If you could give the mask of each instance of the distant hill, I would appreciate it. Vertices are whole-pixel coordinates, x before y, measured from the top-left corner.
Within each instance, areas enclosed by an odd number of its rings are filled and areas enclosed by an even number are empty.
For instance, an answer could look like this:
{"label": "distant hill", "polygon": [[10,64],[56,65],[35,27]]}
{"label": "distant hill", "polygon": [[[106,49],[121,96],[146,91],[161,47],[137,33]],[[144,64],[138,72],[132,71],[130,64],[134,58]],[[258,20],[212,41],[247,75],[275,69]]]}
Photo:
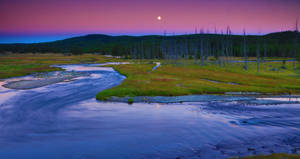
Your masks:
{"label": "distant hill", "polygon": [[[44,53],[48,52],[57,53],[70,53],[74,54],[87,53],[109,54],[121,56],[129,53],[134,48],[140,47],[145,51],[148,49],[152,51],[156,48],[170,43],[181,44],[186,43],[190,46],[199,44],[201,39],[204,39],[208,46],[208,48],[212,48],[216,47],[218,51],[223,41],[229,39],[235,56],[240,56],[241,54],[242,42],[244,38],[242,35],[236,35],[226,36],[218,34],[195,34],[171,36],[160,36],[156,35],[150,36],[112,36],[100,34],[93,34],[91,35],[82,36],[51,42],[28,44],[0,44],[0,53],[10,52],[19,53]],[[269,56],[293,56],[294,42],[296,35],[300,37],[298,32],[287,31],[285,32],[278,32],[260,36],[254,36],[252,35],[246,36],[247,44],[247,50],[250,56],[255,56],[255,52],[258,44],[262,50],[265,40]],[[297,48],[299,51],[300,43],[300,38],[298,38],[297,44]]]}

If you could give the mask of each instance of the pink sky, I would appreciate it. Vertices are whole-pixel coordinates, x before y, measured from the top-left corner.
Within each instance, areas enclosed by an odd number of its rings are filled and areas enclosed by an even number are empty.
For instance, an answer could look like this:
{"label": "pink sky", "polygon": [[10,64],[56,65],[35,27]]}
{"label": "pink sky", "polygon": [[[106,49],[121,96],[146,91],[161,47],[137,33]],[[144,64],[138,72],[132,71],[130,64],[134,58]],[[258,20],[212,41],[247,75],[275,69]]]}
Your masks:
{"label": "pink sky", "polygon": [[[0,34],[5,35],[54,35],[99,33],[115,35],[124,34],[134,35],[149,34],[161,34],[164,29],[175,34],[190,33],[194,32],[195,27],[213,31],[215,26],[218,30],[225,29],[228,24],[231,27],[234,33],[239,34],[245,27],[250,34],[266,33],[284,30],[291,30],[295,28],[296,17],[300,17],[300,0],[179,0],[95,0],[0,0]],[[162,16],[162,22],[156,19],[157,16]]]}

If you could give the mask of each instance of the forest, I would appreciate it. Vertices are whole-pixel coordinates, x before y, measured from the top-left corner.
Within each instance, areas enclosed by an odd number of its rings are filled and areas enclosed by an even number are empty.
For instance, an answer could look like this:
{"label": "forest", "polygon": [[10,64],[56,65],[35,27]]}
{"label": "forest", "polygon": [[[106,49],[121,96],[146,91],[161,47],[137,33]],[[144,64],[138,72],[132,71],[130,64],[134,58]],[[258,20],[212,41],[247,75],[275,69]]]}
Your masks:
{"label": "forest", "polygon": [[229,27],[228,27],[225,33],[217,34],[219,33],[206,33],[202,32],[188,35],[175,35],[161,36],[157,35],[149,36],[112,36],[97,34],[89,35],[51,42],[27,44],[0,44],[0,54],[11,53],[63,53],[67,55],[71,54],[75,55],[77,54],[92,53],[106,55],[118,56],[130,59],[164,59],[168,60],[187,59],[201,59],[201,62],[211,56],[217,59],[221,57],[289,57],[293,58],[297,56],[300,60],[300,40],[298,40],[299,35],[299,31],[290,31],[273,33],[265,35],[246,35],[246,31],[244,31],[244,35],[233,35]]}

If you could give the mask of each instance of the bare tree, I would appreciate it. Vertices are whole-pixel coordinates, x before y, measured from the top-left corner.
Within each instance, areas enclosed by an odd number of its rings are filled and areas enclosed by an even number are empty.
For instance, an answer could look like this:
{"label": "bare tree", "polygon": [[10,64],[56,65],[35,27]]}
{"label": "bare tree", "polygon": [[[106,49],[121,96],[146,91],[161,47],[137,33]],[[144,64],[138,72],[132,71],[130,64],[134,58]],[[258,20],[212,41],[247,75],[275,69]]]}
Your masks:
{"label": "bare tree", "polygon": [[168,63],[168,41],[164,39],[162,42],[161,47],[161,51],[163,55],[164,60],[165,59],[167,65]]}
{"label": "bare tree", "polygon": [[183,46],[183,51],[185,59],[184,61],[187,62],[189,57],[188,44],[188,39],[186,39],[188,38],[184,39]]}
{"label": "bare tree", "polygon": [[204,29],[202,27],[200,30],[200,34],[204,34]]}
{"label": "bare tree", "polygon": [[234,55],[233,54],[233,45],[232,36],[232,32],[230,28],[229,29],[229,54],[230,58],[229,59],[231,64],[232,59]]}
{"label": "bare tree", "polygon": [[206,33],[209,34],[210,34],[210,32],[209,28],[207,28]]}
{"label": "bare tree", "polygon": [[221,44],[220,42],[221,48],[221,55],[220,53],[221,56],[219,58],[220,62],[219,60],[219,65],[221,68],[224,64],[224,58],[223,60],[225,53],[225,37],[223,33],[223,31],[221,31]]}
{"label": "bare tree", "polygon": [[244,29],[243,31],[244,35],[243,44],[244,58],[245,62],[244,60],[245,63],[244,68],[246,70],[248,70],[247,59],[247,55],[246,40],[246,30]]}
{"label": "bare tree", "polygon": [[296,32],[300,31],[298,29],[298,17],[296,20]]}
{"label": "bare tree", "polygon": [[140,45],[140,52],[142,61],[141,62],[143,65],[145,56],[143,55],[145,55],[144,52],[145,54],[144,49],[144,45],[143,40]]}
{"label": "bare tree", "polygon": [[215,24],[214,29],[214,33],[217,34],[217,28]]}
{"label": "bare tree", "polygon": [[294,45],[294,54],[293,52],[294,56],[294,60],[295,59],[293,63],[293,70],[297,69],[296,68],[296,64],[297,50],[297,45],[298,31],[298,17],[296,20],[295,32]]}
{"label": "bare tree", "polygon": [[226,36],[224,37],[226,37],[225,41],[226,39],[225,44],[225,49],[226,63],[229,63],[229,55],[230,57],[229,53],[230,55],[229,51],[230,47],[229,48],[230,44],[229,45],[230,41],[229,43],[230,37],[230,28],[231,27],[227,26],[226,31]]}
{"label": "bare tree", "polygon": [[260,68],[260,47],[259,40],[257,37],[256,50],[257,64],[257,73],[259,73],[259,68],[260,70],[259,66]]}
{"label": "bare tree", "polygon": [[196,40],[193,40],[191,44],[191,49],[193,54],[194,60],[194,64],[197,64],[198,62],[197,63],[198,59],[198,44]]}
{"label": "bare tree", "polygon": [[205,65],[204,64],[204,48],[203,41],[203,37],[201,37],[200,42],[200,54],[201,66]]}
{"label": "bare tree", "polygon": [[263,60],[264,66],[264,70],[266,73],[267,66],[266,62],[267,52],[266,44],[266,40],[264,37],[264,55]]}

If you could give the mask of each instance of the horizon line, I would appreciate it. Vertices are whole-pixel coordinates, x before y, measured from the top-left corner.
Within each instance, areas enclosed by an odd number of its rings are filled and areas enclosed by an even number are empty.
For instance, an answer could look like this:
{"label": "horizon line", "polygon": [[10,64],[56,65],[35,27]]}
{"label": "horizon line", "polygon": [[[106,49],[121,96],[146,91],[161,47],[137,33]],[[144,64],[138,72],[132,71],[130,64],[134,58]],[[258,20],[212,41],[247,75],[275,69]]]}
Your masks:
{"label": "horizon line", "polygon": [[[113,37],[128,36],[135,37],[154,36],[169,36],[167,37],[176,36],[195,35],[227,35],[226,33],[216,33],[212,32],[204,33],[206,32],[200,33],[180,33],[176,34],[175,32],[165,32],[165,34],[143,34],[139,35],[125,34],[112,34],[106,33],[108,34],[102,33],[82,33],[65,35],[25,35],[21,36],[15,35],[5,35],[8,37],[19,37],[36,38],[40,37],[39,38],[45,37],[44,38],[51,36],[56,37],[58,37],[52,40],[36,40],[36,42],[33,41],[35,40],[28,40],[28,42],[2,42],[0,36],[0,44],[3,45],[8,44],[6,45],[13,44],[31,44],[48,43],[65,40],[78,37],[83,37],[91,35],[101,35]],[[261,34],[246,34],[246,36],[263,36],[274,33],[292,32],[296,32],[298,30],[286,30],[284,31],[272,32]],[[234,36],[243,36],[242,32],[241,34],[230,34],[228,35]]]}

